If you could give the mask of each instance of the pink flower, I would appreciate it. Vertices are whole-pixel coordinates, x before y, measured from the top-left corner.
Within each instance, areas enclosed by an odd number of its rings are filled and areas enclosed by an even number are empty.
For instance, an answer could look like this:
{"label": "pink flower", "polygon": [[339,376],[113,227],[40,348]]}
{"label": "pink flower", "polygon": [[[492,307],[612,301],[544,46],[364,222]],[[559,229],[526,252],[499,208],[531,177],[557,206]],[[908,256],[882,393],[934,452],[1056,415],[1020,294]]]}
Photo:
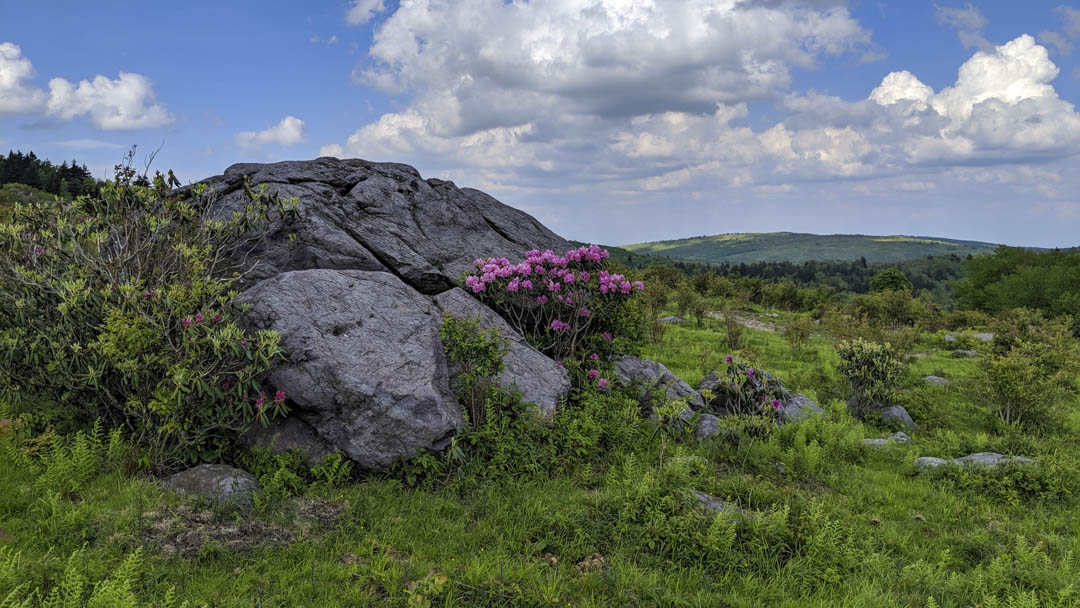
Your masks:
{"label": "pink flower", "polygon": [[216,324],[222,322],[222,316],[219,314],[215,314],[213,318],[213,322]]}
{"label": "pink flower", "polygon": [[754,368],[750,367],[749,369],[748,367],[746,374],[748,378],[752,378],[754,374]]}
{"label": "pink flower", "polygon": [[189,318],[185,318],[181,320],[181,324],[184,329],[186,329],[190,327],[191,323],[191,319]]}
{"label": "pink flower", "polygon": [[583,317],[587,317],[591,314],[590,313],[589,309],[583,307],[579,312],[579,316]]}
{"label": "pink flower", "polygon": [[772,406],[774,410],[778,410],[781,409],[781,402],[778,400],[773,400],[772,402]]}
{"label": "pink flower", "polygon": [[607,378],[599,378],[597,381],[597,387],[602,391],[606,391],[609,387],[609,382]]}
{"label": "pink flower", "polygon": [[149,299],[153,297],[156,293],[156,291],[151,289],[148,289],[143,292],[143,298],[145,299]]}
{"label": "pink flower", "polygon": [[242,346],[247,347],[249,344],[250,343],[246,340],[241,340],[240,343]]}
{"label": "pink flower", "polygon": [[255,407],[261,410],[264,406],[266,397],[265,392],[260,392],[258,397],[255,401]]}
{"label": "pink flower", "polygon": [[194,318],[194,322],[197,324],[202,322],[203,321],[203,317],[201,313],[196,313],[196,314]]}
{"label": "pink flower", "polygon": [[592,360],[597,360],[600,358],[599,357],[598,353],[595,353],[595,352],[591,354],[590,353],[589,358]]}
{"label": "pink flower", "polygon": [[545,295],[539,295],[541,296],[537,296],[536,300],[538,304],[543,305],[548,301],[548,297]]}
{"label": "pink flower", "polygon": [[285,393],[281,390],[277,390],[274,399],[274,403],[281,404],[285,401],[286,397]]}
{"label": "pink flower", "polygon": [[533,285],[532,281],[527,279],[523,281],[521,281],[521,286],[523,289],[530,290],[532,289]]}
{"label": "pink flower", "polygon": [[728,354],[725,359],[726,364],[727,363],[731,363],[732,361],[732,355]]}
{"label": "pink flower", "polygon": [[552,330],[558,331],[562,331],[570,328],[570,324],[557,319],[553,319],[550,326]]}
{"label": "pink flower", "polygon": [[599,373],[600,372],[596,369],[590,369],[587,374],[589,379],[594,379],[598,377]]}
{"label": "pink flower", "polygon": [[604,340],[609,342],[613,340],[613,335],[609,332],[605,332],[601,335]]}
{"label": "pink flower", "polygon": [[557,360],[556,362],[557,366],[562,367],[563,367],[563,363],[562,360]]}
{"label": "pink flower", "polygon": [[642,281],[634,281],[632,285],[634,289],[640,291],[644,289],[644,285]]}
{"label": "pink flower", "polygon": [[578,279],[578,280],[582,282],[587,282],[589,281],[591,277],[590,273],[586,271],[579,272]]}

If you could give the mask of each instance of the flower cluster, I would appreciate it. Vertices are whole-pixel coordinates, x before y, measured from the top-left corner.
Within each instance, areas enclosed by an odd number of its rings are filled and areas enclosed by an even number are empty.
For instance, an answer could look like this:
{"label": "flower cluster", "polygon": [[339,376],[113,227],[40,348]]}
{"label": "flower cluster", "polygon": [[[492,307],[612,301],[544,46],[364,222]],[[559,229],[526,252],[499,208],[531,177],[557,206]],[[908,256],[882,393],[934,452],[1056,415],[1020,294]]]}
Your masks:
{"label": "flower cluster", "polygon": [[591,350],[599,349],[605,352],[603,344],[614,341],[614,313],[633,293],[645,289],[642,281],[631,281],[621,274],[611,272],[603,266],[611,254],[595,244],[569,250],[562,256],[550,251],[529,250],[521,262],[513,263],[505,257],[479,258],[475,260],[475,271],[464,278],[464,287],[487,303],[542,352],[557,359],[577,359]]}
{"label": "flower cluster", "polygon": [[783,401],[789,393],[782,383],[763,370],[735,361],[731,354],[725,357],[725,369],[718,372],[719,381],[716,387],[717,395],[713,405],[727,412],[739,414],[751,414],[766,413],[777,415],[783,407]]}

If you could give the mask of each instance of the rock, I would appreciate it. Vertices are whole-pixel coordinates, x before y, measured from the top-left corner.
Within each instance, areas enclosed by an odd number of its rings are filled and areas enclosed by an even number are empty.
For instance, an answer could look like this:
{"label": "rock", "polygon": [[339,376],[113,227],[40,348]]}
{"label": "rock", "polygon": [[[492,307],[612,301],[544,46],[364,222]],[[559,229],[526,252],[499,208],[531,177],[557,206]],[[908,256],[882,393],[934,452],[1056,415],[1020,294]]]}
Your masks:
{"label": "rock", "polygon": [[250,507],[252,503],[252,495],[261,489],[255,477],[245,471],[226,465],[203,464],[172,475],[164,480],[165,485],[176,492],[201,496],[223,505],[237,506],[243,508]]}
{"label": "rock", "polygon": [[[720,433],[719,420],[717,416],[701,412],[698,416],[698,422],[695,431],[695,437],[700,441],[708,439]],[[679,419],[684,422],[690,421],[697,412],[691,409],[687,409],[679,414]]]}
{"label": "rock", "polygon": [[666,316],[658,318],[658,322],[664,324],[679,324],[684,322],[683,318],[676,316]]}
{"label": "rock", "polygon": [[705,510],[720,513],[735,513],[752,517],[753,513],[737,506],[728,504],[718,498],[704,492],[693,490],[689,493],[697,503],[699,507]]}
{"label": "rock", "polygon": [[1035,461],[1027,457],[1017,456],[1007,456],[991,452],[983,452],[952,459],[945,459],[933,457],[921,457],[915,460],[916,466],[923,469],[931,468],[949,464],[964,465],[970,464],[979,466],[994,467],[1000,464],[1006,463],[1029,464]]}
{"label": "rock", "polygon": [[980,340],[984,342],[992,342],[994,339],[995,333],[986,332],[984,333],[974,333],[971,335],[975,338]]}
{"label": "rock", "polygon": [[938,376],[930,375],[926,376],[922,379],[925,383],[932,384],[936,384],[948,386],[951,383],[946,379]]}
{"label": "rock", "polygon": [[907,431],[917,430],[918,426],[913,420],[903,406],[896,405],[886,407],[881,410],[881,417],[884,422],[897,422],[904,427]]}
{"label": "rock", "polygon": [[[523,400],[536,404],[543,415],[550,418],[554,413],[558,404],[567,397],[571,384],[568,372],[533,347],[504,320],[496,313],[460,288],[456,288],[433,297],[433,302],[441,311],[450,313],[461,318],[476,318],[479,314],[481,326],[486,329],[497,328],[509,342],[509,350],[504,357],[505,369],[501,377],[501,384],[506,387],[514,385],[523,393]],[[456,374],[456,370],[452,370],[452,375]]]}
{"label": "rock", "polygon": [[863,439],[863,443],[871,447],[878,448],[884,447],[890,442],[899,444],[903,443],[907,443],[910,441],[910,437],[906,434],[902,432],[892,433],[888,438],[873,438]]}
{"label": "rock", "polygon": [[[251,306],[241,319],[248,329],[277,329],[283,334],[282,345],[290,358],[262,379],[268,388],[286,391],[295,422],[284,422],[268,435],[253,428],[250,441],[263,445],[276,433],[277,444],[305,448],[311,458],[324,451],[340,449],[365,469],[380,469],[425,450],[440,450],[462,424],[462,414],[451,389],[449,368],[438,335],[442,307],[478,308],[486,322],[495,323],[494,312],[453,292],[461,273],[472,270],[476,257],[520,258],[530,249],[566,251],[572,246],[525,213],[507,206],[484,193],[437,179],[424,180],[415,169],[403,164],[322,158],[311,161],[235,165],[201,183],[215,192],[209,216],[227,218],[247,205],[245,185],[298,200],[296,216],[287,218],[271,210],[269,230],[232,260],[237,268],[247,270],[237,287],[244,291],[238,300]],[[514,338],[504,380],[517,386],[544,411],[550,412],[566,389],[566,371]],[[192,186],[176,191],[180,197],[191,196]],[[526,365],[541,372],[525,374]],[[250,270],[244,260],[258,261]]]}
{"label": "rock", "polygon": [[689,407],[694,410],[704,409],[705,404],[700,394],[658,362],[631,356],[623,355],[615,360],[615,375],[623,385],[637,387],[637,397],[645,410],[650,411],[655,404],[650,402],[650,393],[655,389],[661,389],[668,400],[673,400],[686,397]]}
{"label": "rock", "polygon": [[391,273],[351,270],[305,270],[288,272],[256,284],[238,297],[237,305],[251,304],[245,318],[256,328],[277,330],[289,360],[274,367],[268,374],[269,384],[284,391],[317,433],[366,469],[379,469],[428,449],[441,450],[463,423],[461,409],[450,388],[446,362],[438,332],[441,314],[427,299]]}
{"label": "rock", "polygon": [[[520,257],[527,249],[551,249],[561,254],[572,246],[524,212],[505,205],[485,193],[438,179],[424,180],[415,168],[399,163],[375,163],[358,159],[321,158],[310,161],[290,161],[267,164],[238,164],[201,183],[213,188],[219,198],[214,204],[216,217],[226,217],[243,208],[247,201],[243,186],[246,175],[254,189],[263,186],[285,198],[298,197],[299,221],[289,226],[277,220],[268,235],[249,255],[260,262],[247,278],[254,282],[286,271],[311,269],[372,270],[391,272],[416,289],[430,295],[453,288],[461,273],[472,269],[475,257]],[[293,242],[287,237],[288,233],[296,234]],[[182,196],[191,189],[180,189]]]}
{"label": "rock", "polygon": [[975,350],[957,349],[952,352],[953,356],[957,358],[973,358],[978,357],[978,353]]}
{"label": "rock", "polygon": [[781,401],[780,413],[785,422],[795,422],[806,418],[812,415],[824,414],[824,410],[816,403],[803,394],[794,393]]}
{"label": "rock", "polygon": [[298,414],[294,413],[284,418],[271,419],[266,427],[256,421],[239,439],[246,446],[265,448],[276,454],[297,449],[305,455],[305,461],[310,465],[317,464],[337,449],[320,436],[317,431]]}
{"label": "rock", "polygon": [[958,340],[952,335],[947,333],[944,336],[944,341],[947,343],[954,343]]}

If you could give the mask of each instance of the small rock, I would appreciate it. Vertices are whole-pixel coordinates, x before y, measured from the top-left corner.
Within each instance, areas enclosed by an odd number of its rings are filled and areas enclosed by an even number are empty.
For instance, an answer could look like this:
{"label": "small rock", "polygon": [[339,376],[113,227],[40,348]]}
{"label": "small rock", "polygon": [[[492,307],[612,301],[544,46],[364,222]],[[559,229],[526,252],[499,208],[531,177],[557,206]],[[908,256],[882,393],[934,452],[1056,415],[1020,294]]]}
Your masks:
{"label": "small rock", "polygon": [[[716,435],[720,432],[717,416],[705,413],[701,413],[698,418],[698,423],[695,432],[695,436],[699,441],[707,439]],[[679,414],[679,419],[683,422],[687,422],[691,420],[696,412],[691,409],[686,409]]]}
{"label": "small rock", "polygon": [[695,499],[701,506],[707,510],[716,511],[720,512],[734,510],[720,499],[706,493],[698,491],[692,491],[691,493]]}
{"label": "small rock", "polygon": [[951,383],[946,379],[938,376],[930,375],[926,376],[922,379],[925,383],[932,384],[936,384],[948,386]]}
{"label": "small rock", "polygon": [[545,553],[542,557],[543,561],[547,562],[550,566],[555,567],[558,565],[558,558],[554,555],[550,553]]}
{"label": "small rock", "polygon": [[784,422],[794,422],[802,420],[812,415],[824,414],[824,410],[815,402],[810,399],[804,394],[794,393],[781,401],[781,406],[779,410]]}
{"label": "small rock", "polygon": [[1029,464],[1034,462],[1032,459],[1020,456],[1007,456],[991,452],[983,452],[981,453],[976,453],[963,457],[952,459],[945,459],[933,457],[920,457],[915,461],[916,466],[922,469],[937,467],[949,464],[963,465],[970,464],[990,467],[994,467],[1000,464],[1014,462],[1020,464]]}
{"label": "small rock", "polygon": [[978,353],[973,350],[957,349],[952,351],[955,358],[973,358],[978,357]]}
{"label": "small rock", "polygon": [[252,504],[252,495],[261,489],[255,477],[245,471],[226,465],[203,464],[175,474],[165,479],[165,484],[171,489],[179,493],[203,496],[220,504],[248,507]]}
{"label": "small rock", "polygon": [[884,408],[881,413],[882,420],[887,422],[892,421],[900,423],[905,429],[909,431],[918,429],[918,425],[912,419],[904,407],[896,405]]}
{"label": "small rock", "polygon": [[952,335],[947,333],[944,337],[944,341],[947,343],[954,343],[958,340]]}
{"label": "small rock", "polygon": [[889,442],[898,443],[907,443],[910,441],[910,437],[906,434],[902,432],[895,432],[887,438],[873,438],[863,439],[863,443],[871,447],[878,448],[885,447]]}
{"label": "small rock", "polygon": [[978,339],[984,342],[989,342],[993,341],[995,334],[987,332],[988,333],[976,333],[972,334],[973,337]]}
{"label": "small rock", "polygon": [[668,324],[677,324],[685,322],[681,317],[675,316],[665,316],[659,318],[658,321],[659,323]]}
{"label": "small rock", "polygon": [[576,568],[579,573],[593,572],[605,570],[609,564],[609,559],[599,553],[595,553],[576,563]]}
{"label": "small rock", "polygon": [[687,398],[687,403],[690,408],[696,410],[703,409],[705,405],[701,395],[660,363],[645,359],[624,355],[615,360],[615,375],[623,386],[637,385],[637,399],[642,402],[643,410],[650,411],[655,404],[649,402],[651,392],[657,388],[661,389],[669,400]]}

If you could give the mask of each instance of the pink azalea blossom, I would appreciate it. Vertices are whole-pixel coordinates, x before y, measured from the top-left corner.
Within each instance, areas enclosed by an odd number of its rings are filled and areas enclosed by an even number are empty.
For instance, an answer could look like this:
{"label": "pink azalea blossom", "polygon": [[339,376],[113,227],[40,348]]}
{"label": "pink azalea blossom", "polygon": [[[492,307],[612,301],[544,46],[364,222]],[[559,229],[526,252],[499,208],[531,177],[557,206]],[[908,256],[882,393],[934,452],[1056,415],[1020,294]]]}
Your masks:
{"label": "pink azalea blossom", "polygon": [[181,324],[184,329],[186,329],[190,327],[191,323],[191,319],[189,318],[185,318],[181,320]]}
{"label": "pink azalea blossom", "polygon": [[278,404],[282,404],[286,399],[286,395],[282,390],[277,390],[274,399],[274,403]]}
{"label": "pink azalea blossom", "polygon": [[774,410],[778,410],[781,409],[781,402],[778,400],[773,400],[772,402],[772,406]]}
{"label": "pink azalea blossom", "polygon": [[751,367],[747,369],[746,374],[748,378],[752,378],[754,374],[755,369]]}
{"label": "pink azalea blossom", "polygon": [[731,363],[732,361],[732,355],[730,354],[728,354],[725,359],[726,364],[727,363]]}
{"label": "pink azalea blossom", "polygon": [[607,378],[598,378],[597,383],[597,387],[602,391],[606,391],[609,387],[609,382]]}
{"label": "pink azalea blossom", "polygon": [[597,360],[600,358],[599,357],[598,353],[595,353],[595,352],[591,354],[590,353],[589,358],[592,360]]}
{"label": "pink azalea blossom", "polygon": [[609,332],[605,332],[601,335],[604,340],[609,342],[613,340],[613,335]]}
{"label": "pink azalea blossom", "polygon": [[587,374],[589,379],[594,379],[598,377],[599,373],[600,372],[596,369],[590,369]]}

